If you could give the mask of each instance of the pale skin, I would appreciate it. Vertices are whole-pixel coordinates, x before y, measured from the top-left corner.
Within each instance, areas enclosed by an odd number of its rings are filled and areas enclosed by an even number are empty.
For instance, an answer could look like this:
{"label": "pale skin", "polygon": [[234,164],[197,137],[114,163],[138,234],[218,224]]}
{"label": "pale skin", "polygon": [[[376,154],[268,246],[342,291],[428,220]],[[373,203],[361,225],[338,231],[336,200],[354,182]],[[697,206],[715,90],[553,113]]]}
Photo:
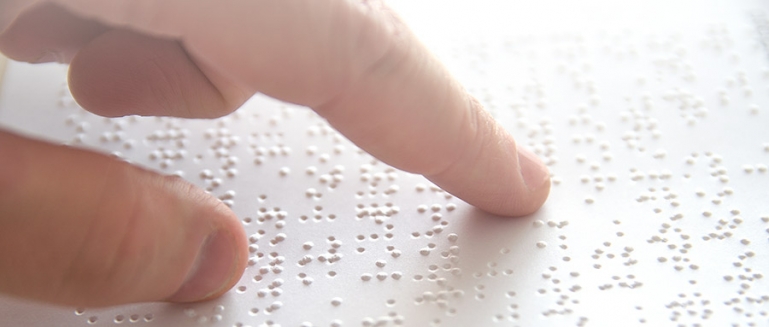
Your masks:
{"label": "pale skin", "polygon": [[[512,137],[497,124],[410,32],[398,17],[379,1],[351,0],[39,0],[0,0],[0,50],[14,61],[70,63],[69,84],[76,101],[87,110],[107,117],[137,115],[212,118],[229,114],[256,92],[312,108],[354,143],[389,165],[422,175],[459,198],[492,214],[520,217],[534,212],[543,205],[550,188],[549,172],[535,155],[517,146]],[[102,306],[151,301],[190,302],[216,298],[231,288],[240,279],[247,262],[247,235],[235,214],[214,198],[181,179],[164,176],[92,152],[54,145],[0,131],[0,293],[63,305]]]}

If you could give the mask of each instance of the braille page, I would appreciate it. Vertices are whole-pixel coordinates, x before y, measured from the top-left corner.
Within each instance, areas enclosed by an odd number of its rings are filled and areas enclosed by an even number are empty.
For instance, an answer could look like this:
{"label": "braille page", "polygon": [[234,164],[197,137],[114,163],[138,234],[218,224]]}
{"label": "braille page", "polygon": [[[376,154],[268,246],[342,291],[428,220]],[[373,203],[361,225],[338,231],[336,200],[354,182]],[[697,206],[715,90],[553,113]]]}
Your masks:
{"label": "braille page", "polygon": [[551,196],[540,211],[526,218],[495,217],[475,209],[418,176],[393,169],[361,151],[308,109],[257,96],[232,115],[215,120],[127,117],[106,120],[79,109],[67,90],[65,66],[9,64],[0,99],[0,121],[3,127],[66,144],[99,150],[165,174],[178,175],[215,195],[238,214],[248,235],[250,262],[240,282],[220,299],[194,304],[143,303],[103,309],[47,306],[8,298],[0,298],[0,326],[334,326],[767,326],[769,322],[769,40],[769,4],[764,1],[659,1],[634,2],[606,1],[513,1],[501,4],[490,1],[400,1],[392,3],[441,60],[519,142],[541,156],[553,174]]}

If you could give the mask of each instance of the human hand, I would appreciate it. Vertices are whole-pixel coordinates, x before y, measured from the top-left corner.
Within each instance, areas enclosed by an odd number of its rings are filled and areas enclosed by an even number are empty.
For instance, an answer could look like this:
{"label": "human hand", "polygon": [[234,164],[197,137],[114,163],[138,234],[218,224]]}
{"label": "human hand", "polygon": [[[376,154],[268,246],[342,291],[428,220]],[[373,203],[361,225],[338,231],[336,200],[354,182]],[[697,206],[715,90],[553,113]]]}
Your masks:
{"label": "human hand", "polygon": [[[384,162],[407,171],[422,174],[443,189],[480,208],[496,214],[517,216],[535,212],[547,198],[550,186],[548,170],[533,154],[516,147],[515,142],[447,72],[391,11],[375,0],[190,1],[186,0],[4,0],[0,6],[0,50],[13,59],[31,62],[61,61],[70,63],[69,85],[74,97],[85,109],[104,116],[145,115],[209,118],[230,114],[256,92],[312,108],[349,139]],[[160,300],[179,302],[197,301],[219,296],[239,280],[247,260],[245,234],[236,216],[217,200],[178,178],[161,176],[96,153],[47,144],[0,131],[0,292],[59,304],[97,306]]]}

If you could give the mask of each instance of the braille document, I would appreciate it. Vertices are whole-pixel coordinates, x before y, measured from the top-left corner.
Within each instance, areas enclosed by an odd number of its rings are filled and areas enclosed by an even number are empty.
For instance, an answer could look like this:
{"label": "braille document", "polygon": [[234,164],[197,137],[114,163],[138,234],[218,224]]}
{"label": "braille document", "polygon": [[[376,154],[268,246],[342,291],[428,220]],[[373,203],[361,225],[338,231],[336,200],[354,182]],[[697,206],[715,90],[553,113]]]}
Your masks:
{"label": "braille document", "polygon": [[166,175],[178,175],[217,197],[237,214],[248,235],[250,260],[241,280],[221,298],[193,304],[143,303],[105,308],[53,306],[0,296],[0,326],[165,326],[280,327],[401,326],[418,327],[525,326],[769,326],[769,2],[761,0],[598,1],[466,1],[406,0],[390,2],[415,33],[518,142],[540,156],[552,174],[551,195],[534,215],[518,218],[492,216],[469,205],[419,176],[394,169],[359,149],[309,109],[257,95],[231,115],[213,120],[143,117],[103,118],[82,110],[70,95],[66,82],[67,66],[56,64],[32,65],[9,61],[0,92],[0,127],[54,142],[101,151]]}

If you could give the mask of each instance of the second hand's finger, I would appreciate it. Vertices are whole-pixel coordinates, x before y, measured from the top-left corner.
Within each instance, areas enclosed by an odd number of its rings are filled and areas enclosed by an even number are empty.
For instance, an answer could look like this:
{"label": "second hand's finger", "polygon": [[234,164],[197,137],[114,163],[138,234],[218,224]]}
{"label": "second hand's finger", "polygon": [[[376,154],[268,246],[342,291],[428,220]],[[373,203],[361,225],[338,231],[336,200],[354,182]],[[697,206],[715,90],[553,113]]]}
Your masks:
{"label": "second hand's finger", "polygon": [[0,292],[21,297],[66,305],[105,306],[125,303],[167,300],[183,302],[197,301],[221,295],[236,283],[245,268],[247,252],[245,235],[240,222],[222,203],[178,178],[164,177],[96,153],[43,143],[0,131]]}

